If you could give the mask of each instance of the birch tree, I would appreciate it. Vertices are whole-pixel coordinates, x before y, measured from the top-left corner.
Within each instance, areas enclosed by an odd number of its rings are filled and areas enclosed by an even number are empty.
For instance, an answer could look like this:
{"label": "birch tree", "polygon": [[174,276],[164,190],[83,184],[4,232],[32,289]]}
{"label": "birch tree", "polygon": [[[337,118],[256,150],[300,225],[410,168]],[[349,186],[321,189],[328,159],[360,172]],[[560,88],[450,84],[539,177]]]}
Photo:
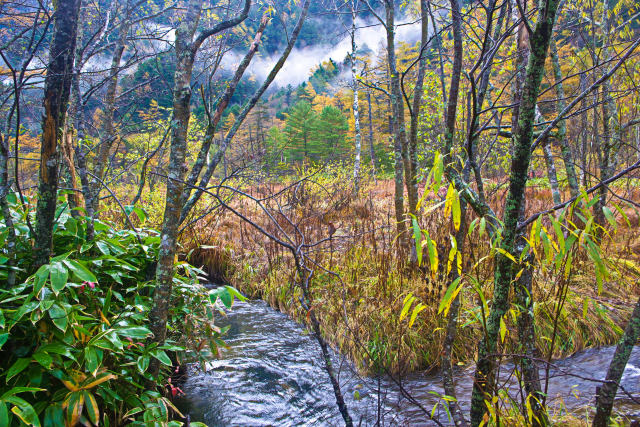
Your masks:
{"label": "birch tree", "polygon": [[360,126],[360,118],[358,92],[358,82],[356,68],[356,55],[357,51],[356,47],[356,17],[359,1],[357,0],[350,0],[351,24],[351,28],[350,32],[351,44],[350,63],[351,61],[351,81],[353,93],[353,102],[352,106],[354,119],[354,144],[355,154],[353,175],[355,191],[356,195],[359,189],[361,154],[361,142],[362,140]]}

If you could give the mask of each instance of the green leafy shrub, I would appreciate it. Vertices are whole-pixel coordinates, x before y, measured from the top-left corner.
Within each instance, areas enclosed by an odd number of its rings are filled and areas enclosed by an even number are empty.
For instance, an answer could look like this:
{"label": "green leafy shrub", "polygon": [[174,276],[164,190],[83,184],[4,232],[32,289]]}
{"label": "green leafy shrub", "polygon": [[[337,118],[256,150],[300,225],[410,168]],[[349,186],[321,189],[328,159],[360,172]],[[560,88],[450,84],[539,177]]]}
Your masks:
{"label": "green leafy shrub", "polygon": [[[25,213],[13,198],[12,209],[17,245],[15,264],[18,280],[11,289],[6,287],[10,253],[0,253],[0,279],[4,285],[0,290],[0,425],[71,426],[81,423],[85,425],[182,425],[170,419],[182,416],[171,401],[181,390],[171,383],[171,374],[183,362],[205,357],[224,343],[220,337],[225,331],[214,326],[214,313],[225,304],[230,306],[238,292],[231,288],[223,288],[211,294],[198,283],[199,270],[186,263],[177,262],[172,295],[168,340],[161,346],[148,339],[152,332],[146,327],[152,306],[153,278],[160,237],[157,232],[148,229],[116,230],[108,224],[95,222],[96,238],[91,243],[85,240],[86,224],[84,218],[74,218],[62,203],[57,214],[58,221],[54,233],[54,253],[49,263],[35,270]],[[0,225],[0,241],[3,248],[9,232],[3,221]],[[157,375],[151,372],[154,359],[161,367]]]}

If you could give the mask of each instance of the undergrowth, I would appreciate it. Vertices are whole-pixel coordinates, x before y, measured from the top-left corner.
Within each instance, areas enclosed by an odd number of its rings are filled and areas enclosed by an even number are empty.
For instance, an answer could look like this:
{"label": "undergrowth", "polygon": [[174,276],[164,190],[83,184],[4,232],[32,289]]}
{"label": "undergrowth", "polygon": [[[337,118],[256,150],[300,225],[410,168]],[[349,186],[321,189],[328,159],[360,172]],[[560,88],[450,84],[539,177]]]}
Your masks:
{"label": "undergrowth", "polygon": [[[221,300],[228,303],[235,293],[231,290],[210,294],[198,281],[199,270],[184,262],[177,262],[172,295],[168,340],[161,346],[148,339],[151,333],[147,326],[152,305],[153,280],[159,244],[159,234],[151,229],[117,230],[109,223],[95,222],[96,236],[92,242],[86,242],[86,220],[80,215],[74,218],[61,197],[57,214],[51,263],[38,267],[34,266],[27,215],[34,221],[33,213],[27,214],[14,195],[9,195],[17,243],[16,257],[11,268],[5,252],[0,253],[0,282],[6,285],[9,269],[17,273],[16,285],[10,288],[3,285],[0,291],[0,406],[0,426],[32,425],[36,426],[111,425],[182,425],[182,416],[171,401],[180,392],[178,384],[172,384],[171,378],[186,361],[202,360],[224,343],[221,339],[222,331],[212,322]],[[3,221],[0,225],[0,246],[4,247],[9,232]],[[151,372],[153,358],[160,363],[159,373]],[[138,222],[144,222],[144,212],[137,208]]]}

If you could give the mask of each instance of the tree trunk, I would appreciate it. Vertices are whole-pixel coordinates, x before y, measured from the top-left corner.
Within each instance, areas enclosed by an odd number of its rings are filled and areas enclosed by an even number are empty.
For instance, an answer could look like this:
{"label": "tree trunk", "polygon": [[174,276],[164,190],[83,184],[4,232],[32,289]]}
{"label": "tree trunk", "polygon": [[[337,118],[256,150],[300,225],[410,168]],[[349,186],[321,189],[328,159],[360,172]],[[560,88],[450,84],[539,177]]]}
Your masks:
{"label": "tree trunk", "polygon": [[[602,109],[603,141],[600,147],[600,158],[599,167],[600,171],[599,180],[601,182],[605,181],[613,175],[613,160],[612,156],[618,139],[617,130],[617,115],[615,102],[611,96],[609,83],[605,82],[602,86],[602,96],[603,102]],[[606,226],[605,208],[609,191],[607,185],[603,185],[598,191],[598,200],[594,207],[595,210],[594,215],[595,222],[602,227]]]}
{"label": "tree trunk", "polygon": [[479,135],[478,130],[479,122],[479,118],[483,109],[485,99],[493,64],[493,54],[495,46],[500,37],[507,9],[508,2],[503,2],[492,34],[491,34],[493,18],[493,13],[495,12],[496,0],[492,0],[488,7],[489,13],[487,17],[487,23],[485,37],[485,45],[483,45],[483,58],[477,63],[481,68],[481,72],[479,78],[479,85],[477,89],[472,88],[471,95],[472,101],[471,118],[467,138],[467,153],[471,168],[473,170],[478,193],[478,201],[480,206],[486,205],[486,199],[483,180],[481,173],[481,165],[477,163],[476,154],[477,150],[476,145]]}
{"label": "tree trunk", "polygon": [[119,80],[120,64],[124,51],[131,22],[130,18],[131,10],[127,1],[123,17],[118,30],[119,34],[113,53],[109,73],[109,77],[104,102],[105,107],[104,112],[104,126],[98,149],[98,153],[93,166],[95,177],[89,180],[90,184],[90,194],[85,196],[86,204],[92,204],[90,209],[86,206],[87,211],[93,214],[88,220],[93,223],[97,216],[99,211],[100,194],[109,161],[109,155],[114,143],[118,138],[115,124],[116,102],[117,89]]}
{"label": "tree trunk", "polygon": [[[156,285],[153,297],[153,307],[150,314],[150,326],[156,342],[163,343],[165,339],[174,270],[174,261],[177,247],[178,231],[183,208],[182,197],[186,167],[187,136],[190,116],[191,80],[194,60],[198,48],[206,38],[241,23],[248,16],[251,0],[246,0],[243,12],[235,18],[222,22],[202,33],[194,41],[194,36],[201,16],[202,4],[199,0],[190,0],[184,17],[176,31],[175,49],[176,53],[176,69],[174,74],[175,84],[173,92],[173,123],[167,181],[166,199],[161,236],[161,241],[156,272]],[[159,364],[155,361],[150,372],[157,372]]]}
{"label": "tree trunk", "polygon": [[80,198],[81,190],[77,184],[77,171],[75,165],[75,157],[73,147],[74,132],[72,128],[65,126],[65,130],[62,137],[62,152],[63,158],[67,167],[68,175],[68,185],[72,191],[67,197],[69,205],[72,210],[71,212],[74,217],[79,215],[77,208],[81,207],[81,196]]}
{"label": "tree trunk", "polygon": [[45,82],[44,97],[43,101],[44,113],[42,121],[42,141],[41,148],[35,236],[35,265],[48,264],[52,248],[52,234],[55,218],[58,184],[58,142],[61,136],[69,98],[73,67],[77,30],[77,24],[80,0],[58,0],[55,15],[54,27]]}
{"label": "tree trunk", "polygon": [[445,117],[445,127],[444,150],[443,156],[446,169],[452,171],[452,154],[454,140],[456,119],[462,64],[463,47],[462,42],[462,19],[458,0],[450,0],[450,4],[452,11],[452,24],[454,44],[454,55],[448,99],[446,106]]}
{"label": "tree trunk", "polygon": [[181,198],[186,170],[185,159],[186,155],[187,135],[190,116],[191,84],[192,71],[195,53],[191,44],[201,15],[201,3],[196,0],[190,0],[186,14],[177,29],[175,46],[176,56],[175,84],[173,92],[173,119],[166,193],[166,202],[161,237],[161,243],[156,273],[156,283],[153,308],[150,314],[151,329],[157,342],[162,343],[165,339],[168,314],[174,270],[174,260],[177,244],[179,220],[182,210]]}
{"label": "tree trunk", "polygon": [[607,427],[611,413],[616,393],[624,371],[631,353],[640,336],[640,299],[638,299],[630,319],[623,335],[617,345],[608,369],[604,384],[596,389],[596,414],[593,421],[593,427]]}
{"label": "tree trunk", "polygon": [[[543,154],[547,170],[547,175],[552,195],[552,199],[555,205],[561,204],[562,200],[558,182],[556,167],[551,148],[551,142],[547,139],[542,143]],[[544,119],[538,107],[536,107],[536,120],[539,124]]]}
{"label": "tree trunk", "polygon": [[[463,48],[462,41],[462,18],[460,10],[460,6],[456,0],[450,0],[452,11],[452,23],[454,43],[454,55],[448,100],[446,96],[444,148],[443,158],[447,180],[452,183],[460,195],[479,216],[486,217],[491,225],[491,232],[497,229],[498,223],[495,214],[483,198],[477,196],[460,174],[460,166],[455,164],[452,156],[455,131],[456,117],[462,67]],[[433,14],[431,16],[432,22],[434,22]],[[475,160],[471,156],[472,163]],[[473,156],[473,152],[469,153]]]}
{"label": "tree trunk", "polygon": [[[581,130],[580,134],[581,146],[581,180],[584,187],[587,187],[588,168],[587,170],[589,152],[590,150],[588,149],[589,143],[588,125],[587,124],[589,117],[589,110],[587,102],[588,101],[586,96],[581,102],[581,107],[582,111],[580,124]],[[581,94],[586,89],[587,83],[587,77],[585,73],[581,73],[579,86]]]}
{"label": "tree trunk", "polygon": [[[434,37],[434,43],[438,53],[439,77],[442,94],[443,105],[447,106],[447,97],[445,79],[443,59],[444,57],[442,50],[442,43],[441,38],[440,31],[437,26],[437,22],[430,7],[431,3],[428,1],[427,6],[433,27]],[[446,120],[446,106],[445,108],[445,122]]]}
{"label": "tree trunk", "polygon": [[549,140],[542,146],[543,150],[545,161],[547,168],[547,174],[552,194],[552,198],[554,205],[559,205],[562,201],[558,182],[556,169],[552,151],[551,150]]}
{"label": "tree trunk", "polygon": [[[519,111],[518,130],[515,136],[515,145],[512,159],[508,193],[504,210],[501,249],[510,254],[515,253],[518,221],[523,204],[531,153],[536,104],[544,71],[544,66],[550,41],[552,36],[556,12],[558,8],[558,0],[546,0],[540,7],[535,28],[530,38],[531,49],[526,72]],[[497,341],[500,322],[507,310],[509,291],[513,275],[513,264],[509,258],[501,254],[497,254],[494,281],[494,290],[491,309],[487,322],[486,334],[479,344],[471,407],[471,425],[475,427],[482,422],[485,412],[485,398],[491,399],[494,394],[493,388],[495,368],[493,359],[497,349]]]}
{"label": "tree trunk", "polygon": [[418,67],[411,109],[410,126],[408,146],[408,168],[405,169],[405,176],[409,208],[409,212],[417,217],[418,189],[418,181],[417,176],[418,164],[417,155],[418,135],[419,115],[422,99],[425,75],[427,63],[426,46],[429,40],[427,0],[420,0],[421,14],[421,39],[419,55]]}
{"label": "tree trunk", "polygon": [[86,14],[83,9],[82,0],[81,0],[78,18],[78,23],[76,37],[76,48],[74,54],[74,65],[70,93],[70,97],[63,138],[63,156],[69,171],[69,178],[71,186],[75,191],[67,197],[68,202],[72,209],[72,215],[79,218],[80,212],[76,208],[83,206],[81,197],[82,191],[82,187],[78,188],[77,181],[77,172],[75,160],[74,144],[73,143],[76,131],[76,122],[79,122],[82,114],[82,108],[79,83],[81,70],[83,61],[83,51],[82,46],[84,34],[84,29],[82,23]]}
{"label": "tree trunk", "polygon": [[[455,387],[452,358],[454,345],[457,333],[457,328],[460,304],[459,294],[457,294],[451,303],[448,314],[442,353],[442,369],[443,387],[446,395],[455,399],[447,403],[453,420],[456,427],[466,426],[467,424],[457,399]],[[464,247],[468,229],[466,216],[467,204],[464,199],[460,199],[461,221],[460,227],[456,233],[455,237],[458,250],[462,251]],[[460,277],[457,269],[454,265],[447,280],[451,284]],[[468,162],[463,173],[468,180],[470,169],[470,165]]]}
{"label": "tree trunk", "polygon": [[397,225],[398,242],[402,252],[408,247],[408,241],[406,223],[404,213],[404,177],[406,145],[406,133],[404,115],[404,108],[400,85],[400,80],[396,65],[395,40],[395,6],[393,0],[384,0],[386,19],[387,59],[389,70],[389,74],[391,93],[390,101],[391,99],[394,157],[395,164],[394,169],[395,197],[394,196],[395,218]]}
{"label": "tree trunk", "polygon": [[[478,117],[483,105],[491,68],[491,58],[487,57],[480,62],[484,70],[480,76],[480,85],[474,97],[474,110],[472,119],[469,126],[467,145],[467,152],[468,158],[463,171],[462,182],[468,182],[472,168],[478,183],[480,201],[485,204],[479,167],[475,161],[475,146]],[[459,298],[457,294],[450,306],[447,321],[442,359],[443,383],[445,393],[455,399],[456,395],[453,374],[452,354],[457,332],[457,323],[460,304]],[[459,23],[454,25],[454,49],[456,53],[452,77],[452,83],[459,85],[461,70],[462,51],[461,20],[459,7],[453,7],[453,20]],[[462,197],[460,201],[461,213],[461,224],[456,236],[456,246],[461,253],[464,249],[467,231],[467,222],[466,218],[467,202]],[[467,424],[457,400],[453,400],[447,404],[456,427],[464,426]],[[447,135],[445,151],[450,152],[453,146],[453,134],[455,130],[455,122],[446,121],[449,126],[454,126],[447,129]],[[494,33],[494,40],[498,39],[505,13],[506,8],[503,4]],[[456,108],[451,107],[446,113],[455,116],[457,110],[458,90],[454,87],[449,96],[449,100],[453,99]],[[450,285],[459,277],[457,270],[453,268],[448,279]],[[487,18],[487,34],[491,32],[492,12]],[[489,6],[489,10],[493,11],[495,4],[495,0]]]}
{"label": "tree trunk", "polygon": [[[602,85],[602,108],[603,142],[600,148],[600,171],[599,182],[605,181],[612,176],[614,168],[616,148],[619,142],[619,127],[616,104],[611,94],[610,82],[607,80]],[[594,207],[594,219],[596,223],[602,227],[597,233],[601,234],[602,230],[606,225],[605,209],[609,192],[608,185],[603,185],[598,192],[598,200]],[[605,61],[609,60],[612,55],[612,51],[609,45],[609,2],[604,3],[602,20],[603,46],[603,51],[602,55]],[[608,73],[608,67],[604,67],[603,74]]]}
{"label": "tree trunk", "polygon": [[9,153],[9,147],[8,142],[4,137],[4,135],[0,134],[0,208],[4,221],[7,232],[5,247],[8,260],[7,261],[8,273],[6,287],[11,288],[15,285],[16,275],[14,268],[16,259],[16,234],[7,197],[11,190],[11,184],[9,181],[9,169],[8,165]]}
{"label": "tree trunk", "polygon": [[354,179],[354,190],[357,195],[359,188],[360,174],[361,152],[361,136],[359,112],[358,88],[356,68],[356,43],[355,39],[356,31],[356,23],[355,23],[358,0],[352,0],[351,7],[352,24],[351,31],[351,44],[352,48],[351,55],[351,72],[353,92],[353,102],[354,130],[355,134],[354,138],[355,146],[355,153],[353,177]]}
{"label": "tree trunk", "polygon": [[[564,163],[571,197],[577,197],[579,193],[578,178],[575,170],[574,157],[567,138],[566,120],[562,120],[557,124],[558,130],[557,139],[559,143]],[[565,109],[566,104],[562,73],[559,60],[555,38],[551,41],[550,52],[552,61],[554,76],[554,80],[556,87],[556,110],[558,114]]]}
{"label": "tree trunk", "polygon": [[[450,0],[452,15],[452,25],[454,44],[454,55],[448,99],[445,115],[444,163],[447,170],[457,169],[452,165],[452,156],[459,91],[462,68],[462,17],[458,0]],[[458,295],[451,303],[448,315],[442,360],[443,370],[443,384],[446,394],[452,397],[456,397],[451,354],[456,335],[458,314],[460,305]],[[463,246],[466,235],[466,202],[461,199],[461,224],[456,236],[456,245],[459,239]],[[456,400],[448,403],[455,425],[460,426],[466,425],[466,421],[463,416]],[[450,284],[460,276],[455,265],[448,277]],[[468,178],[469,170],[468,164],[463,173]]]}
{"label": "tree trunk", "polygon": [[[519,342],[519,349],[515,352],[520,353],[518,360],[523,380],[525,392],[525,400],[524,405],[521,409],[524,416],[528,416],[527,406],[531,408],[532,416],[531,425],[535,427],[548,425],[549,421],[543,404],[544,396],[541,386],[538,367],[535,361],[540,355],[536,346],[532,291],[533,271],[532,265],[534,261],[530,251],[524,258],[522,263],[513,265],[512,277],[517,276],[519,268],[523,270],[515,284],[515,298],[517,306],[522,308],[517,317],[517,326]],[[528,247],[524,232],[520,232],[516,238],[515,253],[519,255]],[[523,221],[525,210],[525,202],[521,208],[520,217]]]}
{"label": "tree trunk", "polygon": [[368,113],[368,118],[369,134],[368,138],[369,142],[370,157],[372,169],[372,176],[375,182],[376,176],[376,159],[374,143],[373,128],[372,106],[371,101],[371,94],[369,90],[367,91]]}

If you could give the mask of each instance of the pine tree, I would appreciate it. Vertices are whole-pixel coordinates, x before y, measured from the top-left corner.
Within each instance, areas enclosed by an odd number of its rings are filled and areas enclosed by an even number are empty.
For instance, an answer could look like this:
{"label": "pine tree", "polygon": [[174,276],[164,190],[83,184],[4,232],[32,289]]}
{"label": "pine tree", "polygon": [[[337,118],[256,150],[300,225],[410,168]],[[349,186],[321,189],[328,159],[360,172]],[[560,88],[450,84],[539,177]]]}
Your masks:
{"label": "pine tree", "polygon": [[348,126],[347,119],[339,109],[333,106],[325,106],[314,124],[314,130],[311,143],[313,153],[317,153],[318,158],[313,160],[341,160],[346,158],[349,152],[349,147],[346,137],[348,130]]}
{"label": "pine tree", "polygon": [[267,136],[265,142],[265,152],[264,161],[267,166],[274,166],[281,162],[285,162],[285,153],[284,151],[287,144],[287,136],[280,127],[274,126],[267,132]]}
{"label": "pine tree", "polygon": [[287,142],[286,157],[292,161],[299,162],[310,157],[310,145],[311,135],[314,129],[314,124],[317,118],[317,114],[313,112],[311,104],[307,101],[300,101],[295,105],[287,116],[286,123],[284,131],[287,137]]}

